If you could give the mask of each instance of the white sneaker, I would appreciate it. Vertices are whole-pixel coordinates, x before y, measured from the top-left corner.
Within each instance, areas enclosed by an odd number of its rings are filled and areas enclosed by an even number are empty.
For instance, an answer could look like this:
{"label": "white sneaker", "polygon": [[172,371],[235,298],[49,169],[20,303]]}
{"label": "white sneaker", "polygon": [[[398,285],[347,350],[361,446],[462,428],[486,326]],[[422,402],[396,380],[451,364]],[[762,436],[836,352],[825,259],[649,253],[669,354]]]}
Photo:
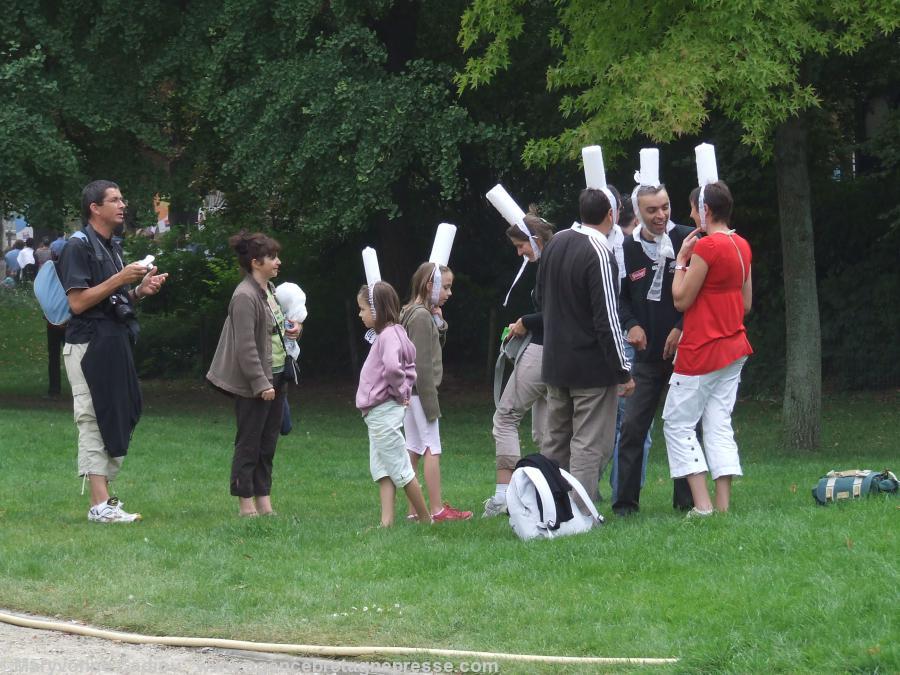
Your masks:
{"label": "white sneaker", "polygon": [[712,509],[707,511],[703,511],[699,510],[694,506],[686,515],[686,519],[690,519],[703,518],[712,516],[716,512]]}
{"label": "white sneaker", "polygon": [[137,513],[128,513],[122,509],[123,503],[119,501],[117,497],[110,497],[107,502],[91,507],[88,513],[88,519],[90,522],[111,523],[128,523],[142,520],[141,514]]}
{"label": "white sneaker", "polygon": [[507,506],[505,502],[497,499],[496,495],[493,495],[484,501],[484,512],[482,516],[484,518],[494,517],[503,514],[508,514]]}

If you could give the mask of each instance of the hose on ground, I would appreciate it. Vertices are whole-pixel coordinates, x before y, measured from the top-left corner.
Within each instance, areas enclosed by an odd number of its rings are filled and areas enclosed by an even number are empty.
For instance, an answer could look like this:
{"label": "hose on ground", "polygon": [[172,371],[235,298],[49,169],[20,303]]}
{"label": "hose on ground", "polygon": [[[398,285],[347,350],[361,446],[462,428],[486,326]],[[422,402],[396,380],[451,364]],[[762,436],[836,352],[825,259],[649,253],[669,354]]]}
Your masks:
{"label": "hose on ground", "polygon": [[211,648],[251,651],[314,657],[351,658],[385,656],[435,656],[456,659],[500,660],[518,662],[532,662],[562,664],[644,665],[664,665],[678,662],[678,658],[609,657],[583,657],[519,654],[421,647],[347,646],[330,646],[258,642],[228,639],[166,636],[152,636],[101,629],[70,623],[31,618],[0,612],[0,622],[27,628],[55,631],[134,644],[149,644],[176,647]]}

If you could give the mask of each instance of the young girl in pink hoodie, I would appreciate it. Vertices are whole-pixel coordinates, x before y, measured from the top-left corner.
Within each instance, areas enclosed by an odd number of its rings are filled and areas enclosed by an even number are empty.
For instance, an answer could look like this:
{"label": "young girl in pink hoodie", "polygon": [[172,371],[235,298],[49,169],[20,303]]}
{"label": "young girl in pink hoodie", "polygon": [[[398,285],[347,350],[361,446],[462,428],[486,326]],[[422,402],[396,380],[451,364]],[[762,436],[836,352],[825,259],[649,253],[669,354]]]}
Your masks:
{"label": "young girl in pink hoodie", "polygon": [[420,486],[413,470],[402,431],[404,416],[416,378],[415,364],[416,352],[404,329],[398,325],[400,308],[399,296],[390,284],[378,281],[371,287],[363,285],[357,296],[360,318],[366,328],[375,331],[376,336],[362,369],[356,397],[356,406],[361,411],[368,428],[370,447],[370,469],[373,480],[380,485],[381,527],[390,527],[394,521],[396,488],[401,486],[419,514],[428,513]]}

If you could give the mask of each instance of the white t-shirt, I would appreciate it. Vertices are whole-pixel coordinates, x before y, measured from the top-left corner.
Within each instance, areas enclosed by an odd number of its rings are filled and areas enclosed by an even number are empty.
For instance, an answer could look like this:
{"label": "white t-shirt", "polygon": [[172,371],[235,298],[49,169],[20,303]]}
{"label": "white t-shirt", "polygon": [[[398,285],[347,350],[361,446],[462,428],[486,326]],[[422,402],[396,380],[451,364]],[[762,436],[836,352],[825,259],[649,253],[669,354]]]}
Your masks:
{"label": "white t-shirt", "polygon": [[17,257],[17,262],[20,269],[24,268],[27,265],[31,264],[35,264],[34,252],[32,248],[26,246],[25,248],[21,249]]}

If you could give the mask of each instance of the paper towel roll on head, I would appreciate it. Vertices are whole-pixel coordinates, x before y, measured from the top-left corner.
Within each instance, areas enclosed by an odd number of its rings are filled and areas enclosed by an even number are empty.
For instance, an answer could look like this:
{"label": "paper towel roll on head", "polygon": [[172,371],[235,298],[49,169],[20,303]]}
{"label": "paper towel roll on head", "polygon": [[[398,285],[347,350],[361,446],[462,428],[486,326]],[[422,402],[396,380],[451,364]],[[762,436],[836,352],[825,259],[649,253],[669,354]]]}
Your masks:
{"label": "paper towel roll on head", "polygon": [[582,154],[586,184],[586,187],[590,189],[602,189],[607,188],[607,184],[604,164],[601,146],[594,145],[582,148]]}
{"label": "paper towel roll on head", "polygon": [[453,225],[448,223],[441,223],[438,227],[433,246],[428,262],[436,263],[443,266],[448,266],[451,251],[457,228]]}
{"label": "paper towel roll on head", "polygon": [[644,148],[640,150],[640,171],[635,174],[635,181],[642,186],[648,186],[657,187],[660,185],[659,174],[659,152],[657,148]]}
{"label": "paper towel roll on head", "polygon": [[362,256],[366,277],[366,284],[370,287],[381,280],[381,276],[376,251],[371,247],[366,247],[362,252]]}
{"label": "paper towel roll on head", "polygon": [[698,186],[704,186],[718,181],[717,165],[714,146],[707,143],[702,143],[695,148],[698,182]]}
{"label": "paper towel roll on head", "polygon": [[516,203],[506,191],[501,184],[497,184],[485,195],[489,201],[509,224],[515,226],[524,227],[524,221],[525,213]]}

